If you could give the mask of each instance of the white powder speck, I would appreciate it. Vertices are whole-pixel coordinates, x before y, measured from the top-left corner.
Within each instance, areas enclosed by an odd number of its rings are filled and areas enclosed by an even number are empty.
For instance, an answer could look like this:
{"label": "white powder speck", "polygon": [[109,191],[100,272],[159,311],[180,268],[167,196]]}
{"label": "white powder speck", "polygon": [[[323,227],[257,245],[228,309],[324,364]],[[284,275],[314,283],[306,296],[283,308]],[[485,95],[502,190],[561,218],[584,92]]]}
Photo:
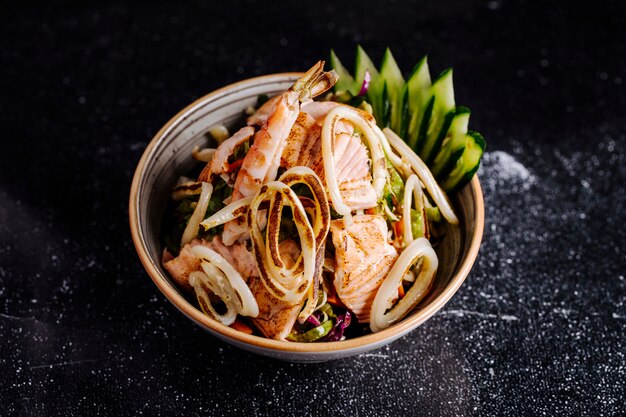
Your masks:
{"label": "white powder speck", "polygon": [[527,168],[519,162],[511,155],[502,151],[486,152],[483,158],[485,165],[491,165],[494,171],[496,171],[502,179],[517,179],[534,181],[536,179]]}

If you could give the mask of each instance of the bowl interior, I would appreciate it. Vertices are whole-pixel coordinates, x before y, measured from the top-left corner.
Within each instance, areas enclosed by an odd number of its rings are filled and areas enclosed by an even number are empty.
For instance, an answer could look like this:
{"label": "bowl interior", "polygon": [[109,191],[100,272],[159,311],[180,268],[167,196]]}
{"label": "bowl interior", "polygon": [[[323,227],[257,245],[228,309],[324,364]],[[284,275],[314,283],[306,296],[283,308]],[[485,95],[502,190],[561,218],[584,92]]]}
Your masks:
{"label": "bowl interior", "polygon": [[213,322],[185,299],[163,268],[160,261],[163,248],[160,240],[162,220],[171,190],[180,176],[189,172],[196,162],[191,159],[191,152],[194,146],[206,147],[208,130],[221,123],[233,131],[242,125],[245,108],[255,105],[259,94],[274,95],[287,89],[298,77],[297,73],[259,77],[234,84],[203,97],[179,113],[159,131],[144,153],[136,172],[131,193],[130,207],[131,229],[136,248],[143,263],[151,277],[168,298],[182,311],[195,321],[217,336],[246,349],[251,345],[261,349],[275,349],[294,352],[327,352],[377,347],[401,336],[424,321],[442,307],[458,288],[469,271],[476,255],[482,234],[483,212],[480,186],[476,178],[452,199],[455,209],[461,221],[460,227],[448,226],[446,236],[436,248],[440,264],[431,292],[410,315],[401,322],[381,332],[342,342],[319,344],[302,344],[274,341],[255,336],[249,336]]}

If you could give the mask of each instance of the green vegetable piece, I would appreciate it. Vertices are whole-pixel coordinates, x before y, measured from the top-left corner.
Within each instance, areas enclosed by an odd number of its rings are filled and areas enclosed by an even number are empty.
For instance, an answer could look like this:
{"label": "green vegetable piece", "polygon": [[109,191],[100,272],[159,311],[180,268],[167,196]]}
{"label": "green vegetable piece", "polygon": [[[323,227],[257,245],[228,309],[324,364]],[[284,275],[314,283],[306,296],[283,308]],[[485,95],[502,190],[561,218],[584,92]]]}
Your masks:
{"label": "green vegetable piece", "polygon": [[332,67],[337,73],[339,77],[337,82],[334,87],[334,92],[348,92],[353,96],[358,94],[358,90],[354,79],[349,72],[343,65],[333,50],[331,48],[330,55],[330,63]]}
{"label": "green vegetable piece", "polygon": [[327,335],[329,331],[333,328],[333,320],[327,320],[320,325],[304,333],[299,333],[295,331],[292,331],[287,338],[288,339],[295,342],[300,342],[307,343],[314,342],[318,340]]}
{"label": "green vegetable piece", "polygon": [[371,87],[372,82],[379,79],[379,74],[375,66],[367,54],[359,44],[357,47],[355,62],[355,78],[354,76],[356,91],[357,95],[363,83],[365,76],[365,72],[368,71],[371,77],[370,85]]}
{"label": "green vegetable piece", "polygon": [[381,64],[380,73],[381,78],[386,85],[388,100],[391,106],[390,125],[394,131],[399,132],[402,121],[402,105],[403,91],[405,83],[402,73],[397,64],[389,48],[386,48]]}
{"label": "green vegetable piece", "polygon": [[435,101],[435,97],[431,96],[428,101],[421,117],[421,121],[418,123],[419,127],[419,131],[417,134],[417,139],[415,144],[413,147],[414,151],[419,155],[421,150],[426,142],[428,129],[432,116]]}
{"label": "green vegetable piece", "polygon": [[357,47],[355,63],[355,87],[359,92],[365,78],[365,73],[369,71],[370,77],[370,81],[368,90],[366,95],[368,100],[372,106],[375,118],[379,121],[382,114],[382,96],[384,84],[374,64],[362,47],[359,44]]}
{"label": "green vegetable piece", "polygon": [[[355,75],[352,79],[349,73],[341,63],[335,53],[331,49],[331,62],[333,66],[344,79],[345,83],[338,82],[337,91],[345,90],[345,99],[338,100],[359,108],[370,103],[371,111],[380,127],[391,127],[418,154],[431,170],[444,189],[450,193],[463,187],[472,177],[478,168],[485,145],[484,139],[477,133],[468,131],[470,112],[467,108],[455,105],[452,69],[446,69],[433,81],[430,76],[427,55],[420,59],[411,72],[406,82],[389,48],[385,50],[379,72],[363,48],[359,45],[356,52],[355,67]],[[370,75],[370,83],[365,97],[356,96],[361,88],[367,71]],[[390,182],[382,201],[389,203],[392,194],[396,194]],[[349,86],[351,78],[353,85]]]}
{"label": "green vegetable piece", "polygon": [[425,236],[425,228],[423,212],[411,208],[411,228],[412,234],[414,239]]}
{"label": "green vegetable piece", "polygon": [[168,215],[170,220],[164,230],[164,243],[168,249],[172,254],[177,255],[180,250],[180,243],[182,235],[198,201],[199,195],[192,195],[184,198],[176,204]]}
{"label": "green vegetable piece", "polygon": [[417,143],[421,125],[427,105],[431,99],[432,95],[431,86],[431,80],[427,60],[427,56],[424,56],[413,69],[406,83],[408,94],[409,119],[408,136],[400,136],[405,139],[411,148],[415,148]]}
{"label": "green vegetable piece", "polygon": [[377,118],[380,122],[381,127],[387,127],[390,125],[391,117],[391,113],[392,107],[389,98],[387,83],[384,81],[383,89],[382,98],[381,102],[382,106],[380,109],[380,113]]}
{"label": "green vegetable piece", "polygon": [[431,118],[428,128],[425,140],[421,146],[420,156],[428,165],[440,149],[443,138],[440,131],[445,130],[446,116],[455,108],[452,74],[452,69],[447,69],[433,82],[432,89],[435,100]]}
{"label": "green vegetable piece", "polygon": [[430,167],[433,174],[436,178],[440,178],[448,174],[454,167],[458,159],[462,154],[465,147],[466,140],[465,136],[468,130],[469,120],[471,112],[467,107],[460,106],[455,109],[448,131],[442,143],[441,149],[433,161]]}
{"label": "green vegetable piece", "polygon": [[389,175],[389,187],[385,189],[392,193],[395,197],[397,201],[402,201],[404,194],[404,182],[398,172],[392,164],[390,160],[387,157],[387,168]]}
{"label": "green vegetable piece", "polygon": [[478,169],[482,155],[486,147],[486,144],[482,136],[478,133],[470,130],[465,136],[466,140],[466,145],[462,155],[457,162],[454,168],[450,173],[440,184],[445,191],[449,193],[453,193],[457,191],[467,184],[472,178],[475,173]]}
{"label": "green vegetable piece", "polygon": [[400,104],[401,108],[401,115],[398,130],[397,132],[400,137],[406,140],[408,133],[409,125],[410,121],[409,100],[409,96],[408,87],[406,84],[404,87]]}
{"label": "green vegetable piece", "polygon": [[427,220],[430,222],[441,222],[442,218],[442,216],[439,208],[437,207],[427,207],[425,208]]}
{"label": "green vegetable piece", "polygon": [[428,99],[431,93],[430,88],[432,84],[427,61],[427,56],[424,56],[416,65],[411,72],[407,81],[407,86],[409,91],[409,95],[411,99],[410,110],[412,114],[424,108],[424,106]]}
{"label": "green vegetable piece", "polygon": [[438,134],[435,140],[434,148],[437,149],[436,154],[434,150],[430,158],[428,162],[427,162],[429,166],[432,166],[432,161],[437,154],[440,152],[447,134],[450,129],[450,127],[455,116],[455,109],[449,111],[445,116],[444,121]]}
{"label": "green vegetable piece", "polygon": [[229,187],[225,181],[219,176],[217,182],[214,186],[213,191],[210,198],[205,218],[210,216],[214,214],[218,211],[225,206],[223,202],[225,198],[226,198],[232,194],[233,189]]}
{"label": "green vegetable piece", "polygon": [[328,317],[335,318],[336,316],[333,310],[331,305],[329,303],[325,303],[324,305],[319,308],[319,311],[326,314]]}
{"label": "green vegetable piece", "polygon": [[453,84],[453,72],[452,68],[448,68],[441,73],[433,82],[432,88],[435,95],[439,98],[440,104],[444,109],[450,109],[454,108],[455,102]]}

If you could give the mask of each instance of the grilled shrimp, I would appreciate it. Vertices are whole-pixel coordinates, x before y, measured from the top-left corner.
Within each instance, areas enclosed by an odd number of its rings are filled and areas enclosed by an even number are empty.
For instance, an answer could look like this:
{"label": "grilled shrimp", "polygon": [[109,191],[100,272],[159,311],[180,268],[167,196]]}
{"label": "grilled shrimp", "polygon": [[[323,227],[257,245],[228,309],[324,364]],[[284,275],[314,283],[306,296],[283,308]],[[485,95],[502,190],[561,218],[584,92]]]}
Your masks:
{"label": "grilled shrimp", "polygon": [[245,157],[235,183],[232,201],[251,196],[257,192],[262,183],[274,180],[276,176],[282,152],[286,144],[286,140],[300,112],[301,104],[326,91],[333,86],[337,79],[337,75],[333,71],[323,72],[324,61],[319,61],[290,88],[281,95],[267,120],[255,136],[254,143]]}
{"label": "grilled shrimp", "polygon": [[247,141],[254,133],[254,128],[247,126],[242,128],[228,139],[224,141],[220,144],[211,160],[202,171],[197,181],[211,182],[210,181],[213,174],[217,175],[229,172],[229,166],[228,159],[233,153],[235,151],[236,147]]}
{"label": "grilled shrimp", "polygon": [[[260,188],[263,183],[275,180],[284,150],[288,142],[287,139],[300,113],[302,103],[306,103],[331,88],[335,83],[338,77],[334,71],[327,72],[323,71],[324,61],[319,61],[277,99],[266,106],[262,107],[262,117],[252,117],[249,123],[257,123],[267,118],[254,137],[254,141],[244,159],[236,179],[231,201],[233,202],[245,197],[253,196]],[[225,243],[229,245],[247,234],[247,227],[241,218],[232,221],[225,225],[223,237]]]}

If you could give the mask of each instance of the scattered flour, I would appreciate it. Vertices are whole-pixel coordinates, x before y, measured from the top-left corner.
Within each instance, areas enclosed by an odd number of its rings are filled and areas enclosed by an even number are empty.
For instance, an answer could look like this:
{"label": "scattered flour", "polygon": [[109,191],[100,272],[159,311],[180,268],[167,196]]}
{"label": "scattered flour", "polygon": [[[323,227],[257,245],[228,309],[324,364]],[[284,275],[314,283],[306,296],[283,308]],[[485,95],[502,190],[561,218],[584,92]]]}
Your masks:
{"label": "scattered flour", "polygon": [[493,152],[486,152],[483,157],[482,163],[479,172],[480,177],[486,179],[490,185],[496,186],[505,183],[514,183],[523,182],[523,189],[527,189],[536,182],[536,177],[522,164],[511,155],[502,151],[495,151]]}

